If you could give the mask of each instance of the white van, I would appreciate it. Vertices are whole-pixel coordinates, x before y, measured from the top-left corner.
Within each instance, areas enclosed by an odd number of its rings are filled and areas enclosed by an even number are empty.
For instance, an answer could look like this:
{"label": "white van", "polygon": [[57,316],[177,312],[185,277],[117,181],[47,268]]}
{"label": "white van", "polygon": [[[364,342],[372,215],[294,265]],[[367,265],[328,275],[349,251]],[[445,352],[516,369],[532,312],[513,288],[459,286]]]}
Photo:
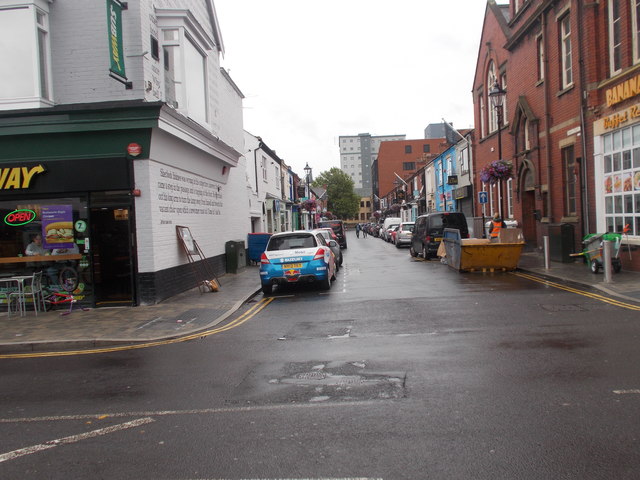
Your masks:
{"label": "white van", "polygon": [[382,227],[380,231],[379,237],[387,241],[391,240],[387,237],[387,229],[391,227],[392,226],[396,226],[403,222],[402,221],[401,217],[388,217],[384,219],[384,221]]}

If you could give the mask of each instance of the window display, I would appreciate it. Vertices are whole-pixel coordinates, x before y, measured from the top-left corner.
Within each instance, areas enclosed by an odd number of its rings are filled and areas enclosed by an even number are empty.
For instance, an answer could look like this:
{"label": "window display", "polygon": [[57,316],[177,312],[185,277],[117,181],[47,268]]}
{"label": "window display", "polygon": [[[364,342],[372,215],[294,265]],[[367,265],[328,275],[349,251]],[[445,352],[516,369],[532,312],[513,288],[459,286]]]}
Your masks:
{"label": "window display", "polygon": [[605,214],[607,231],[616,232],[622,232],[627,224],[629,229],[628,234],[634,236],[640,236],[640,125],[625,128],[603,136],[604,148],[604,174],[602,187],[605,195]]}

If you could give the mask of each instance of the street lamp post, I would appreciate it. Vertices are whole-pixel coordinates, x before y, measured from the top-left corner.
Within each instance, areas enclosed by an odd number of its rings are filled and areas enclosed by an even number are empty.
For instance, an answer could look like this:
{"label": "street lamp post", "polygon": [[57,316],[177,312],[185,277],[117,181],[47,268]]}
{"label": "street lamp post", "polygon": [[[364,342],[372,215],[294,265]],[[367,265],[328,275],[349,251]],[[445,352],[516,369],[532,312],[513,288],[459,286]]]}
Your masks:
{"label": "street lamp post", "polygon": [[[305,168],[304,169],[306,180],[306,194],[307,200],[311,200],[310,195],[310,184],[311,166],[310,168],[307,161]],[[313,228],[311,213],[311,209],[309,209],[308,214],[308,228],[311,229]]]}
{"label": "street lamp post", "polygon": [[[498,160],[502,160],[502,154],[501,131],[503,123],[503,105],[506,94],[506,90],[502,89],[497,79],[496,80],[488,93],[492,106],[496,109],[498,137]],[[502,218],[504,218],[503,213],[503,203],[502,180],[499,180],[498,186],[499,202],[499,212]]]}

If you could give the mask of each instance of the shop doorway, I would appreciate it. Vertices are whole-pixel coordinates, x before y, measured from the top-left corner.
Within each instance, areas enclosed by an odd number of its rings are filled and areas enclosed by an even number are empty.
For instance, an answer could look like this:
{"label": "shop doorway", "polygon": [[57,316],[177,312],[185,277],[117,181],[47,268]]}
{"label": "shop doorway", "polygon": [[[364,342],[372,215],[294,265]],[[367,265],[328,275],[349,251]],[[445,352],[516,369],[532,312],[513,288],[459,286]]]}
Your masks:
{"label": "shop doorway", "polygon": [[130,206],[108,206],[91,208],[91,253],[95,294],[95,303],[97,307],[112,306],[130,306],[134,304],[133,275],[133,260],[131,252],[131,215]]}

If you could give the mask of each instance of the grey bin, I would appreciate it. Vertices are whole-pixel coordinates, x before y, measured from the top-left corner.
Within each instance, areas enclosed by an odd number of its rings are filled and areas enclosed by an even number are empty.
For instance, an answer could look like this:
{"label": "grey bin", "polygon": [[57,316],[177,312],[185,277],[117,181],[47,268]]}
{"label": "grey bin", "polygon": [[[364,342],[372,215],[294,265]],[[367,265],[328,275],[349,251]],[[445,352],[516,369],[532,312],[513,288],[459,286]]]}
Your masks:
{"label": "grey bin", "polygon": [[246,252],[244,240],[233,240],[225,242],[226,266],[226,273],[238,273],[238,271],[246,266]]}
{"label": "grey bin", "polygon": [[549,244],[549,251],[550,259],[553,261],[565,263],[570,263],[574,262],[576,257],[572,257],[571,255],[575,250],[575,246],[574,225],[567,223],[560,223],[558,224],[549,224],[548,228]]}

